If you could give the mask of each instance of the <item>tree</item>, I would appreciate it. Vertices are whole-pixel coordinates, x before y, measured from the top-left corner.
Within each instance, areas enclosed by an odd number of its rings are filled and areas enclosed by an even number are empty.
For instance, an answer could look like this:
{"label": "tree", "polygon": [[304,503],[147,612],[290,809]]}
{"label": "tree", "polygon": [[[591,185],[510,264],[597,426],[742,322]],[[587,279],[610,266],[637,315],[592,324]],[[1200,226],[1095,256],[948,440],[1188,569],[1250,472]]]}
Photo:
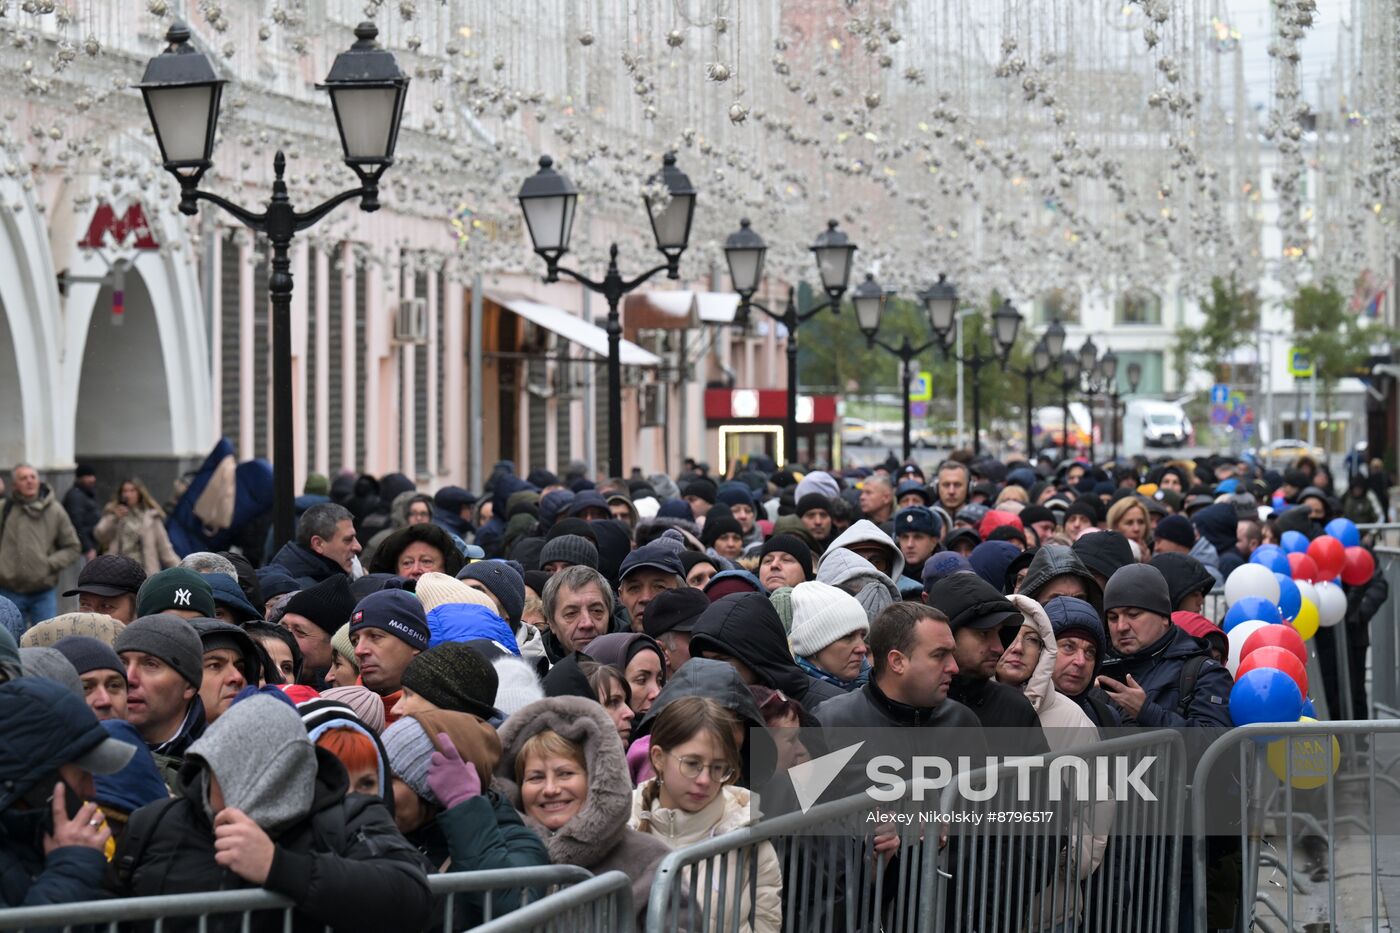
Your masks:
{"label": "tree", "polygon": [[1252,342],[1259,323],[1260,308],[1258,297],[1252,290],[1241,290],[1232,274],[1228,280],[1213,276],[1210,285],[1210,298],[1199,306],[1206,319],[1199,328],[1178,327],[1173,353],[1179,384],[1187,385],[1192,369],[1198,367],[1209,372],[1214,382],[1234,383],[1233,365],[1221,362],[1232,358],[1236,351]]}
{"label": "tree", "polygon": [[1318,285],[1304,285],[1287,304],[1292,313],[1296,348],[1309,354],[1323,400],[1323,411],[1330,412],[1332,408],[1332,396],[1339,378],[1368,374],[1372,345],[1394,339],[1395,332],[1380,325],[1363,326],[1358,316],[1348,310],[1346,298],[1332,280]]}

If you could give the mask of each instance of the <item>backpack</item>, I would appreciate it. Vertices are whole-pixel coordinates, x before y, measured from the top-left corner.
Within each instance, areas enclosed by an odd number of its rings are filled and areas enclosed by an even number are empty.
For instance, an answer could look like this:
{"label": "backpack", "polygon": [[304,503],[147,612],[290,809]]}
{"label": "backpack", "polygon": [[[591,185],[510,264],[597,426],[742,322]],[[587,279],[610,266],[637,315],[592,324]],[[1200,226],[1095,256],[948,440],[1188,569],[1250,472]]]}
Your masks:
{"label": "backpack", "polygon": [[1179,698],[1176,711],[1179,716],[1186,718],[1194,692],[1199,675],[1206,662],[1213,660],[1207,655],[1202,654],[1190,657],[1185,662],[1180,673],[1179,684]]}

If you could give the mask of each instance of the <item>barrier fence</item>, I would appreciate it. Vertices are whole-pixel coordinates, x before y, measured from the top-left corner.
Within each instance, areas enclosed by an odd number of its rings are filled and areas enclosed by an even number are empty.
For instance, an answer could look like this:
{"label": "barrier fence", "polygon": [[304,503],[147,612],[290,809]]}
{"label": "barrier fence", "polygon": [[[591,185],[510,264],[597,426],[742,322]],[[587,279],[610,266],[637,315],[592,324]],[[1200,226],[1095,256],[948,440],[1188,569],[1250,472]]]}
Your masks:
{"label": "barrier fence", "polygon": [[1369,671],[1371,706],[1377,716],[1400,717],[1400,546],[1388,545],[1374,547],[1376,560],[1389,586],[1389,597],[1372,620],[1369,628],[1371,640]]}
{"label": "barrier fence", "polygon": [[[234,929],[267,928],[274,911],[281,914],[280,927],[288,931],[293,928],[294,902],[289,898],[261,889],[244,890],[103,900],[0,910],[0,931],[55,930],[118,931],[119,925],[136,921],[157,921],[157,929],[167,928],[166,921],[188,919],[190,929]],[[564,885],[578,885],[593,878],[590,872],[576,866],[554,865],[516,869],[436,874],[427,878],[434,897],[443,897],[442,930],[456,930],[454,895],[482,893],[483,919],[493,919],[493,894],[520,890],[522,901],[528,902],[537,892],[546,894]]]}
{"label": "barrier fence", "polygon": [[[807,933],[878,930],[918,933],[1073,930],[1077,933],[1148,933],[1176,930],[1183,910],[1192,929],[1289,930],[1320,920],[1350,930],[1361,913],[1379,930],[1386,911],[1383,886],[1400,875],[1379,841],[1400,833],[1400,783],[1386,773],[1376,746],[1387,738],[1400,751],[1400,720],[1253,725],[1212,734],[1209,746],[1190,747],[1180,731],[1156,730],[1090,743],[1029,764],[1009,762],[972,772],[954,788],[915,782],[900,802],[876,805],[865,792],[771,819],[671,852],[658,866],[643,923],[647,933],[777,929]],[[639,924],[627,875],[596,876],[572,865],[534,868],[430,876],[430,888],[442,901],[442,930],[465,929],[449,895],[482,893],[486,933],[628,930]],[[133,922],[156,921],[156,929],[293,929],[292,901],[259,889],[0,910],[0,930],[117,930]],[[1121,773],[1151,759],[1141,776],[1147,794],[1104,798],[1062,793],[1077,779],[1098,788],[1101,768]],[[492,896],[523,889],[525,906],[494,917]],[[1320,864],[1305,857],[1305,837],[1318,839],[1325,856]],[[877,806],[882,813],[909,813],[911,820],[869,824]],[[1009,822],[995,814],[1046,813],[1045,819]],[[1370,751],[1349,759],[1339,751],[1343,740]],[[989,788],[979,801],[966,788]],[[1189,864],[1183,858],[1183,840],[1190,839]],[[932,787],[926,812],[920,794]],[[1339,923],[1344,908],[1352,923]]]}

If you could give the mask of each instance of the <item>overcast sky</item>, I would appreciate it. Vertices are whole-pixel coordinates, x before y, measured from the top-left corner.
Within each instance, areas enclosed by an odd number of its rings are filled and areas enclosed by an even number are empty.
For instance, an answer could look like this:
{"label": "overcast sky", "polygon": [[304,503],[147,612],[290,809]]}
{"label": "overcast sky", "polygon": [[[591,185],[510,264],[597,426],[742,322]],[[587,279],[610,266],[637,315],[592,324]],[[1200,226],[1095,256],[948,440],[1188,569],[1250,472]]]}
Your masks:
{"label": "overcast sky", "polygon": [[[1222,0],[1221,6],[1228,11],[1224,19],[1240,32],[1250,98],[1253,103],[1267,105],[1271,99],[1270,70],[1271,60],[1266,52],[1271,36],[1271,0]],[[1317,95],[1317,78],[1330,74],[1338,58],[1338,39],[1344,27],[1351,27],[1352,0],[1318,0],[1313,26],[1309,28],[1302,45],[1302,63],[1303,89],[1307,99],[1317,107],[1332,107],[1336,101],[1319,101]],[[1361,0],[1362,4],[1381,0]]]}

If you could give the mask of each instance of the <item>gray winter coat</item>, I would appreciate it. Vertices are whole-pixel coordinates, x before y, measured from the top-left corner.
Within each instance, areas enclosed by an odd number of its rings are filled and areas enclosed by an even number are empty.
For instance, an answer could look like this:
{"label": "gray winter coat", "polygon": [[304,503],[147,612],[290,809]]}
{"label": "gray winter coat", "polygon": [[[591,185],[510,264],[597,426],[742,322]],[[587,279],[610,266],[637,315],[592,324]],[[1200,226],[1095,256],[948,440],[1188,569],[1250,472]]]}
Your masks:
{"label": "gray winter coat", "polygon": [[637,930],[642,930],[657,864],[671,851],[662,839],[637,832],[627,825],[632,813],[632,785],[624,750],[612,721],[599,703],[582,698],[564,696],[535,701],[508,718],[499,731],[503,752],[492,783],[520,810],[523,801],[515,772],[517,757],[528,738],[549,729],[583,748],[589,792],[581,810],[563,827],[552,832],[525,815],[525,822],[541,837],[552,863],[578,865],[597,875],[617,869],[632,878],[633,903],[637,910]]}

